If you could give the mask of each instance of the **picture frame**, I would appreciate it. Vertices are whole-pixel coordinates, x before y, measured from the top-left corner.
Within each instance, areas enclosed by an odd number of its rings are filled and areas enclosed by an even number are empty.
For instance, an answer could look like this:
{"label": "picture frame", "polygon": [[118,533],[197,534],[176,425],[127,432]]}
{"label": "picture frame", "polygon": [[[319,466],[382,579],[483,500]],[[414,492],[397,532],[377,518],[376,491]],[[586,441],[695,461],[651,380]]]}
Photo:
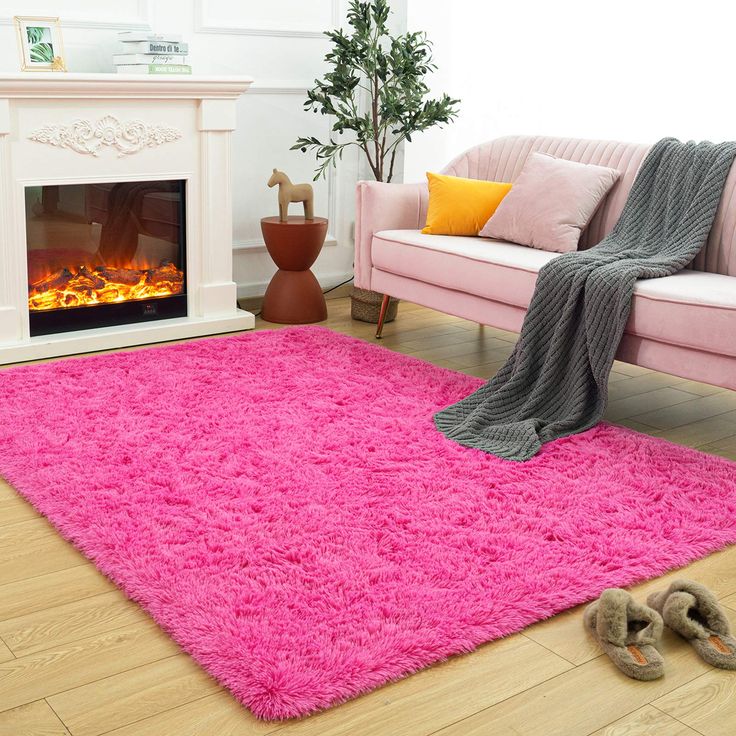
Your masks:
{"label": "picture frame", "polygon": [[15,16],[14,20],[17,32],[22,71],[66,71],[62,36],[60,22],[58,17],[35,17]]}

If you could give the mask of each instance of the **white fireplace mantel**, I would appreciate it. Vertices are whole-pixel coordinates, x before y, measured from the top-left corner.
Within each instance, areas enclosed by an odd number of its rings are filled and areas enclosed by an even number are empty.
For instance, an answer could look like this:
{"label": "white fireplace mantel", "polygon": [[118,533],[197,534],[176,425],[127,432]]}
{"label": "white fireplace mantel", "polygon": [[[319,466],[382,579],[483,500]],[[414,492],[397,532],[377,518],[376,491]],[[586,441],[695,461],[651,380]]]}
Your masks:
{"label": "white fireplace mantel", "polygon": [[[27,73],[0,76],[0,364],[253,328],[254,316],[237,308],[232,271],[232,206],[230,160],[230,135],[235,126],[235,101],[253,82],[247,77],[152,76],[101,74]],[[186,180],[187,279],[188,317],[32,337],[29,332],[24,189],[28,186],[146,180],[175,179]]]}
{"label": "white fireplace mantel", "polygon": [[253,80],[247,77],[179,75],[131,75],[100,73],[95,74],[26,72],[22,73],[0,75],[0,98],[25,99],[87,99],[91,98],[153,100],[172,99],[236,99],[248,89]]}

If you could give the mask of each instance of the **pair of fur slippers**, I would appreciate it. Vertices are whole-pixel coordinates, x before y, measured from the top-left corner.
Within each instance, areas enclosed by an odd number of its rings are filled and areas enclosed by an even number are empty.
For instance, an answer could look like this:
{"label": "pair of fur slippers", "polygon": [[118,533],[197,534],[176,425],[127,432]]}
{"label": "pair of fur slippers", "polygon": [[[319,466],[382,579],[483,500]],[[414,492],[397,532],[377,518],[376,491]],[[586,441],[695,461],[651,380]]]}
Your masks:
{"label": "pair of fur slippers", "polygon": [[585,626],[620,670],[629,677],[639,680],[654,680],[664,675],[664,661],[656,646],[660,639],[665,625],[690,642],[702,659],[713,666],[736,671],[736,639],[732,636],[728,618],[714,595],[704,585],[688,580],[676,580],[663,592],[650,594],[645,605],[636,602],[627,591],[620,589],[608,589],[584,611]]}

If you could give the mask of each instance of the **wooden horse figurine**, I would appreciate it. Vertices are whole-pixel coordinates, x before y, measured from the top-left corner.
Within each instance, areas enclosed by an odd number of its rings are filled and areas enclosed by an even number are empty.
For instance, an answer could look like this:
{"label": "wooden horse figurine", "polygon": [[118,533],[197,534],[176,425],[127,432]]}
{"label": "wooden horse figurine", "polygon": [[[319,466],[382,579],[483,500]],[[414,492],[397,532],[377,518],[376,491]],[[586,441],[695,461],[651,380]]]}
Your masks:
{"label": "wooden horse figurine", "polygon": [[272,175],[268,182],[268,187],[271,188],[277,184],[279,185],[278,202],[279,200],[279,215],[281,223],[288,221],[288,204],[295,202],[302,202],[304,207],[304,215],[306,220],[314,220],[313,205],[313,189],[311,185],[306,183],[294,185],[285,173],[274,168]]}

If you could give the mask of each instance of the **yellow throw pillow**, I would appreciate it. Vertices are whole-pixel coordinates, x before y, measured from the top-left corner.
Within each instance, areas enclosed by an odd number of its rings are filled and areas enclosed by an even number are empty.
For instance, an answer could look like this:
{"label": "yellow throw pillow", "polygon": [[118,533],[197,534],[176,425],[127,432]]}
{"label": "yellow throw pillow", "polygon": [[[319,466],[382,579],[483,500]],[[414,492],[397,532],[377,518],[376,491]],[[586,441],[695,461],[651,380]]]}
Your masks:
{"label": "yellow throw pillow", "polygon": [[426,226],[421,230],[424,234],[477,236],[496,209],[501,201],[511,189],[512,183],[494,182],[443,175],[427,172],[429,191],[429,200]]}

